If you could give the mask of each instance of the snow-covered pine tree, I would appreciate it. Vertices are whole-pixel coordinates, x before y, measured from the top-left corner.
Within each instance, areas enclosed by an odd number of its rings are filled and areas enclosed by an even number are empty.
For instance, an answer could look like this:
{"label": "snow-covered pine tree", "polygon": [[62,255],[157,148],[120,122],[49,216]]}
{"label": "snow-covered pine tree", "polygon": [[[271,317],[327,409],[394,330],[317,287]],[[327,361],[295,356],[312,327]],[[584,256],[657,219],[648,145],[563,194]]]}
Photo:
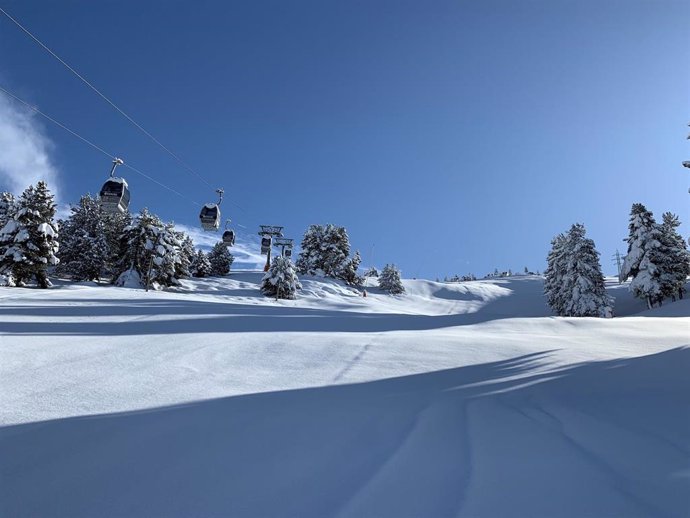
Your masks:
{"label": "snow-covered pine tree", "polygon": [[678,298],[682,299],[688,275],[690,275],[690,257],[685,240],[676,230],[681,225],[678,216],[670,212],[665,212],[663,216],[663,220],[660,228],[661,232],[660,237],[661,246],[659,250],[661,257],[661,290],[663,298],[670,297],[674,300]]}
{"label": "snow-covered pine tree", "polygon": [[208,255],[208,259],[211,266],[211,276],[220,276],[227,275],[230,271],[234,258],[228,250],[227,245],[222,242],[217,242]]}
{"label": "snow-covered pine tree", "polygon": [[[4,256],[5,252],[13,241],[15,233],[9,231],[3,234],[6,224],[13,219],[17,209],[17,203],[13,194],[8,192],[2,192],[0,195],[0,258]],[[3,269],[2,262],[0,262],[0,286],[14,286],[14,279],[11,271],[6,265]],[[14,231],[14,226],[11,227]]]}
{"label": "snow-covered pine tree", "polygon": [[191,265],[190,269],[193,276],[196,277],[201,278],[209,276],[211,273],[211,265],[206,254],[202,250],[198,250]]}
{"label": "snow-covered pine tree", "polygon": [[375,269],[377,268],[372,266],[365,272],[364,277],[379,277],[379,273],[377,269]]}
{"label": "snow-covered pine tree", "polygon": [[350,251],[349,237],[345,228],[329,224],[327,225],[310,225],[303,237],[300,254],[296,264],[297,270],[300,274],[321,275],[338,279],[347,262]]}
{"label": "snow-covered pine tree", "polygon": [[652,308],[654,303],[659,302],[663,298],[661,276],[662,272],[661,265],[661,230],[655,221],[652,213],[642,203],[635,203],[632,207],[630,216],[628,244],[628,251],[621,268],[620,280],[622,282],[632,277],[629,289],[635,296],[646,300],[648,308]]}
{"label": "snow-covered pine tree", "polygon": [[176,274],[177,278],[191,277],[193,275],[192,270],[192,265],[196,256],[196,251],[191,237],[180,231],[177,231],[175,236],[180,244],[178,250],[179,259],[178,268]]}
{"label": "snow-covered pine tree", "polygon": [[296,270],[290,259],[286,257],[276,256],[273,260],[268,271],[264,276],[262,280],[261,290],[264,295],[278,299],[296,299],[296,290],[301,288],[297,275]]}
{"label": "snow-covered pine tree", "polygon": [[399,294],[404,293],[405,289],[402,283],[399,269],[393,264],[387,264],[382,270],[378,279],[380,289],[388,292],[392,294]]}
{"label": "snow-covered pine tree", "polygon": [[13,194],[9,192],[2,192],[0,195],[0,228],[4,227],[4,226],[13,216],[16,210],[16,202],[15,198]]}
{"label": "snow-covered pine tree", "polygon": [[107,273],[113,276],[117,273],[122,258],[128,246],[127,240],[125,238],[125,229],[132,225],[133,219],[132,215],[128,212],[123,213],[117,212],[107,212],[103,211],[102,215],[105,231],[105,235],[109,251],[109,257],[107,263]]}
{"label": "snow-covered pine tree", "polygon": [[0,247],[3,251],[0,261],[0,271],[11,273],[11,283],[21,286],[34,277],[40,289],[52,286],[47,275],[48,265],[56,265],[60,262],[56,255],[59,248],[57,226],[54,220],[56,209],[54,198],[44,181],[39,181],[34,189],[32,185],[21,194],[16,211],[13,216],[0,231]]}
{"label": "snow-covered pine tree", "polygon": [[564,304],[562,316],[583,317],[600,317],[609,318],[613,316],[612,301],[606,292],[604,280],[599,259],[599,253],[596,251],[594,241],[586,237],[585,227],[581,224],[574,224],[567,233],[566,238],[565,251],[566,261],[564,274],[562,278],[562,290]]}
{"label": "snow-covered pine tree", "polygon": [[361,257],[359,251],[356,251],[354,256],[349,260],[346,263],[341,272],[340,277],[343,280],[350,286],[361,286],[364,280],[357,272],[361,263]]}
{"label": "snow-covered pine tree", "polygon": [[79,204],[70,208],[71,213],[67,220],[60,222],[61,245],[58,256],[60,260],[58,267],[58,272],[67,275],[76,281],[91,280],[98,280],[107,267],[108,260],[110,256],[101,210],[98,201],[88,194],[81,197]]}
{"label": "snow-covered pine tree", "polygon": [[172,224],[164,225],[160,218],[144,208],[124,230],[122,239],[125,245],[125,250],[119,263],[118,274],[115,278],[115,284],[119,286],[149,286],[155,289],[177,284],[176,272],[177,254],[176,249],[178,245]]}
{"label": "snow-covered pine tree", "polygon": [[179,251],[182,243],[179,238],[179,232],[175,231],[173,223],[165,223],[163,229],[159,228],[154,231],[157,235],[156,245],[153,250],[153,253],[150,283],[154,288],[179,285],[178,274],[180,270],[181,258]]}
{"label": "snow-covered pine tree", "polygon": [[566,253],[566,236],[561,233],[553,238],[551,242],[551,249],[547,257],[547,267],[544,273],[544,292],[548,305],[556,315],[564,315],[565,299],[563,289],[563,277],[565,274],[567,258]]}

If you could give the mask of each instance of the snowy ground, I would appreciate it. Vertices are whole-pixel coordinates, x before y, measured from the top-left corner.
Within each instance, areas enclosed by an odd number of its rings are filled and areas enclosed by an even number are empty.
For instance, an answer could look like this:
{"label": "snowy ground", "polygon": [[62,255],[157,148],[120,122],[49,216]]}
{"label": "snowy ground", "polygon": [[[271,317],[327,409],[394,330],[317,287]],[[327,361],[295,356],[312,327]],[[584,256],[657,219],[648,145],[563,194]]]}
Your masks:
{"label": "snowy ground", "polygon": [[63,285],[51,290],[0,289],[0,516],[117,517],[313,516],[622,517],[690,517],[690,300],[648,311],[622,287],[612,284],[609,291],[617,298],[615,320],[551,318],[543,300],[541,278],[527,277],[451,284],[406,280],[407,295],[390,297],[369,288],[367,298],[335,282],[307,278],[299,300],[277,302],[258,295],[259,274],[246,272],[224,279],[190,281],[175,292],[152,292],[92,285]]}

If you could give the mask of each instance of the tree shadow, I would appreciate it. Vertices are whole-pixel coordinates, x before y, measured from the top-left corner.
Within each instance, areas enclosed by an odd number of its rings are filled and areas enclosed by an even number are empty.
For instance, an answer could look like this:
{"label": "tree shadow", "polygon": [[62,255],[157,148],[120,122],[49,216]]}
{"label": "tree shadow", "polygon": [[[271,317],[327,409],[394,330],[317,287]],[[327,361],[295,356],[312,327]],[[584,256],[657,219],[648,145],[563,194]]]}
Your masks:
{"label": "tree shadow", "polygon": [[0,513],[4,516],[80,517],[297,516],[303,517],[344,516],[488,516],[680,516],[687,513],[689,465],[690,349],[681,348],[639,358],[587,363],[550,371],[542,369],[549,359],[548,351],[501,361],[379,381],[222,398],[141,411],[70,418],[0,428]]}

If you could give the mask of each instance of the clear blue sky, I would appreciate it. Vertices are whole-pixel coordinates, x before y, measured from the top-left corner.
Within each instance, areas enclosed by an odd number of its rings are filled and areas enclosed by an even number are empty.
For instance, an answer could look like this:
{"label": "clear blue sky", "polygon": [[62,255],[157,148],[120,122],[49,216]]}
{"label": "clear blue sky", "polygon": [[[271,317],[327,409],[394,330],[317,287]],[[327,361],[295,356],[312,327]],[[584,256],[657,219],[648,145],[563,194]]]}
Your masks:
{"label": "clear blue sky", "polygon": [[[332,222],[347,227],[354,248],[360,249],[367,264],[373,247],[374,263],[397,262],[405,276],[433,277],[470,272],[482,275],[494,269],[543,269],[551,236],[581,221],[598,246],[605,269],[611,271],[610,257],[617,247],[623,250],[630,204],[643,201],[658,217],[665,209],[679,213],[688,234],[688,171],[679,164],[690,157],[686,123],[690,120],[690,5],[689,1],[516,1],[273,1],[115,2],[3,0],[0,4],[214,185],[225,187],[228,198],[245,210],[224,202],[225,214],[254,233],[258,223],[286,225],[286,235],[299,239],[308,224]],[[0,16],[0,83],[90,139],[199,203],[214,199],[214,193],[153,144],[5,18]],[[59,171],[61,200],[73,202],[84,192],[97,192],[109,169],[108,159],[46,122],[45,134],[54,142],[49,155]],[[189,225],[197,224],[198,207],[123,169],[132,189],[132,210],[146,206],[164,218]]]}

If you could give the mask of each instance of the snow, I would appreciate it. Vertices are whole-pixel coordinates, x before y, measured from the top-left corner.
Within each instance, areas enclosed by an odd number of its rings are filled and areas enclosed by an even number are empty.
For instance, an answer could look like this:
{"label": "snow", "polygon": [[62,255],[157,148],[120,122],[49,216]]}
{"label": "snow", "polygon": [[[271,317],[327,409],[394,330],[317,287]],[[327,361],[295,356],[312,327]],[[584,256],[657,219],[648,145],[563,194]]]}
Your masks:
{"label": "snow", "polygon": [[52,238],[56,238],[57,234],[53,228],[49,223],[41,223],[38,227],[38,232],[43,234]]}
{"label": "snow", "polygon": [[0,288],[0,516],[142,516],[391,516],[472,516],[687,516],[690,472],[690,376],[690,299],[649,310],[623,286],[608,278],[608,293],[616,298],[614,319],[552,317],[544,302],[542,278],[529,276],[448,284],[404,279],[405,295],[384,295],[368,278],[367,297],[340,282],[304,276],[297,300],[277,300],[260,295],[261,272],[234,272],[230,277],[186,280],[179,289],[157,292],[84,284],[60,285],[51,290]]}
{"label": "snow", "polygon": [[106,181],[117,183],[124,184],[125,187],[128,187],[128,185],[125,179],[120,177],[111,177]]}

